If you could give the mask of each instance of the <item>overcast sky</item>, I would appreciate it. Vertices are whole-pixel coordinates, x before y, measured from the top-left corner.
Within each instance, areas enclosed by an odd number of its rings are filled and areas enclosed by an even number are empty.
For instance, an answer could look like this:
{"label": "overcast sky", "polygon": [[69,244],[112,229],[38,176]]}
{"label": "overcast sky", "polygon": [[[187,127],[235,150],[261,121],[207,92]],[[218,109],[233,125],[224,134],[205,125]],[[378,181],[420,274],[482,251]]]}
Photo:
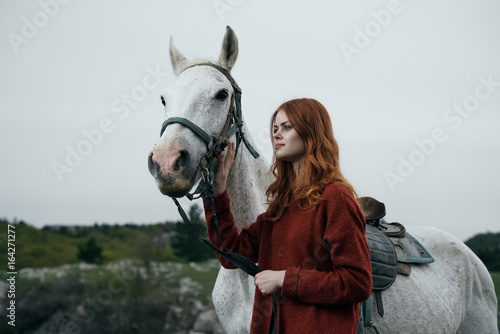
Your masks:
{"label": "overcast sky", "polygon": [[187,56],[218,56],[226,24],[234,28],[239,40],[240,54],[232,73],[243,90],[243,114],[259,149],[269,162],[272,157],[267,128],[270,115],[284,100],[297,97],[312,97],[322,102],[330,112],[341,151],[341,166],[360,196],[372,196],[386,204],[388,220],[410,225],[433,225],[464,240],[479,232],[499,232],[500,146],[500,1],[351,1],[347,2],[307,1],[196,0],[186,1],[85,1],[41,0],[37,1],[2,1],[0,5],[1,58],[0,121],[0,217],[22,219],[38,227],[48,224],[143,223],[180,220],[170,199],[160,194],[147,168],[147,155],[157,140],[164,114],[158,95],[175,80],[168,56],[169,38],[173,36],[177,47]]}

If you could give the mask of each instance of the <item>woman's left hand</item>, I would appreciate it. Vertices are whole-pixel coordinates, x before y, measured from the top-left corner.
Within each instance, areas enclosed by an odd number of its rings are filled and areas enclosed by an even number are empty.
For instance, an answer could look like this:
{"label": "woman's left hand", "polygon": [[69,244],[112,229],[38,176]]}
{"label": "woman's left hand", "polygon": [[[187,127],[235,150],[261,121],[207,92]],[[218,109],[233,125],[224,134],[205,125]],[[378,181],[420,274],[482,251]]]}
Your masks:
{"label": "woman's left hand", "polygon": [[282,288],[285,274],[286,270],[278,271],[266,270],[261,272],[260,272],[255,275],[254,282],[257,287],[263,295],[270,295]]}

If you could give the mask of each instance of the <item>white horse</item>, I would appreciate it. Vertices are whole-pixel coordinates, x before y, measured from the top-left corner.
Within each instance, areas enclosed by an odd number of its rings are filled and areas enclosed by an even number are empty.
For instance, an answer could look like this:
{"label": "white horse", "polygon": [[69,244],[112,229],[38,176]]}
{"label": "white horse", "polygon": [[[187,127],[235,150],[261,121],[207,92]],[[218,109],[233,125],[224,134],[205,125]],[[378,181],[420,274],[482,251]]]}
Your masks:
{"label": "white horse", "polygon": [[[391,287],[382,293],[385,312],[384,318],[378,315],[374,304],[373,321],[383,333],[471,333],[478,334],[497,333],[497,301],[491,277],[481,261],[464,243],[443,231],[427,227],[408,227],[407,231],[419,240],[437,261],[431,264],[413,266],[410,276],[399,276]],[[177,79],[162,95],[167,117],[180,117],[188,119],[214,137],[221,131],[230,106],[233,87],[221,72],[210,66],[189,66],[207,60],[189,61],[177,50],[171,38],[170,45],[170,60]],[[200,178],[197,168],[199,162],[207,151],[206,144],[189,129],[179,124],[170,124],[149,156],[149,167],[162,194],[174,197],[180,197],[186,194]],[[268,174],[269,165],[261,158],[254,159],[242,144],[231,168],[227,184],[233,214],[239,230],[253,222],[259,214],[265,211],[264,191],[271,180]],[[255,287],[252,278],[240,270],[228,270],[221,268],[213,290],[213,302],[220,321],[228,334],[249,333]],[[238,42],[233,30],[227,27],[217,64],[230,71],[236,60],[238,52]],[[249,134],[245,124],[242,131]],[[331,324],[333,333],[335,324]]]}

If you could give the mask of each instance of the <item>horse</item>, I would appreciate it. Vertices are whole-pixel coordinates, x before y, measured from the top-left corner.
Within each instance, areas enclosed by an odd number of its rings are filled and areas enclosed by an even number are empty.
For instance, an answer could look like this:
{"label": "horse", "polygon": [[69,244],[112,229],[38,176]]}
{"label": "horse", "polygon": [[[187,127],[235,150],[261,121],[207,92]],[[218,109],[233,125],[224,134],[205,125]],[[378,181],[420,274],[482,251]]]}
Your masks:
{"label": "horse", "polygon": [[[435,263],[413,266],[410,276],[399,275],[391,287],[382,293],[385,312],[383,317],[373,311],[372,320],[381,333],[497,333],[497,301],[491,276],[482,262],[464,243],[447,233],[432,227],[407,227],[407,232],[414,236],[434,257]],[[166,118],[179,117],[187,119],[211,136],[216,136],[222,129],[233,100],[231,96],[235,93],[234,86],[222,72],[212,66],[203,66],[208,63],[215,64],[230,72],[236,61],[238,53],[238,39],[231,27],[227,26],[218,60],[197,59],[189,60],[177,49],[171,36],[169,52],[171,64],[176,77],[175,82],[160,96],[166,112]],[[164,129],[158,142],[148,156],[148,166],[161,193],[174,198],[185,196],[200,180],[199,162],[207,152],[207,144],[189,128],[175,122]],[[265,212],[265,191],[271,180],[268,163],[261,157],[255,158],[242,146],[238,151],[228,177],[227,190],[231,199],[231,207],[238,231],[254,222],[259,213]],[[221,267],[212,292],[214,308],[223,327],[227,333],[249,333],[255,289],[253,278],[239,269],[229,270]],[[249,133],[247,126],[243,123],[242,132]],[[335,324],[331,324],[333,333]],[[229,140],[235,142],[234,136]],[[248,141],[253,144],[251,136]]]}

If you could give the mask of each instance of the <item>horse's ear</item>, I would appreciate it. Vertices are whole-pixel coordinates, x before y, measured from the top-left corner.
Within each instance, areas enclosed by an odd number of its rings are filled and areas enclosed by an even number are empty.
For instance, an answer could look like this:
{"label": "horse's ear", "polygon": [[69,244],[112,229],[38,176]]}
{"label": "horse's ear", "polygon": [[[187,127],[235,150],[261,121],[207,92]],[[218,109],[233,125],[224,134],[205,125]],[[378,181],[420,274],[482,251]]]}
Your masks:
{"label": "horse's ear", "polygon": [[238,41],[235,33],[231,27],[227,26],[225,34],[222,45],[221,52],[219,58],[219,64],[223,67],[230,71],[234,65],[236,61],[238,54]]}
{"label": "horse's ear", "polygon": [[172,37],[171,36],[170,41],[170,47],[169,52],[170,56],[171,64],[173,68],[175,75],[179,75],[182,71],[183,65],[187,60],[183,54],[176,48]]}

